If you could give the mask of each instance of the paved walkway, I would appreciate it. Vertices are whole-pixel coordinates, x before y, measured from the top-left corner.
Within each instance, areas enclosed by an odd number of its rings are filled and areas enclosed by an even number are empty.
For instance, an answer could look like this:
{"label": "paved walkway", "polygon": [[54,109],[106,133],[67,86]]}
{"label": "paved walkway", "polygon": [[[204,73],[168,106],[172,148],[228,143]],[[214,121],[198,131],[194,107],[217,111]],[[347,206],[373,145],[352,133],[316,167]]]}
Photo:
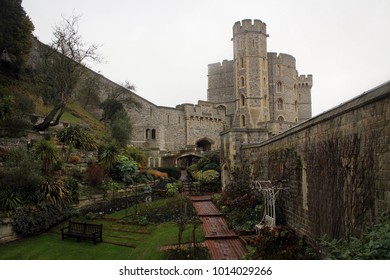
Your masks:
{"label": "paved walkway", "polygon": [[203,228],[205,235],[205,244],[208,248],[213,259],[216,260],[237,260],[242,258],[246,252],[245,246],[236,233],[229,229],[226,221],[216,206],[212,203],[210,195],[204,195],[202,196],[192,196],[191,199],[195,209],[203,224]]}

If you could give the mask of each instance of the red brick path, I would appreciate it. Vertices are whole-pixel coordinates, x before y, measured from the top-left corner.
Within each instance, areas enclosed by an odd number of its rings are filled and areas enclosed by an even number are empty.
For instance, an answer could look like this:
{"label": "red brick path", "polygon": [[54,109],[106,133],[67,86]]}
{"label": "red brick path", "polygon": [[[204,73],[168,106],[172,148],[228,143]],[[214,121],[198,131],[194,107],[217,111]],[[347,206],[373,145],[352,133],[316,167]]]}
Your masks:
{"label": "red brick path", "polygon": [[206,195],[204,196],[192,196],[191,199],[196,211],[203,223],[203,228],[205,235],[205,243],[209,250],[213,259],[216,260],[234,260],[241,259],[246,252],[245,246],[235,232],[229,229],[226,222],[218,208],[211,202],[211,196]]}

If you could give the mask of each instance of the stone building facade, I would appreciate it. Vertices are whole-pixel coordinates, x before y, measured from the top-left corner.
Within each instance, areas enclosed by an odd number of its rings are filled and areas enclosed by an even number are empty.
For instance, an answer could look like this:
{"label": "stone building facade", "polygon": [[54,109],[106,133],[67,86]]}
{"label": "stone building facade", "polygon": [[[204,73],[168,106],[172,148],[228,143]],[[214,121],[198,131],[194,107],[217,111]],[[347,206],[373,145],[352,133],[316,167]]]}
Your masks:
{"label": "stone building facade", "polygon": [[292,55],[271,53],[267,53],[267,41],[266,24],[258,20],[244,20],[233,25],[233,60],[225,60],[221,63],[215,63],[208,65],[208,80],[207,101],[200,101],[196,104],[183,104],[172,108],[157,106],[135,94],[133,98],[141,104],[141,109],[129,109],[128,113],[133,121],[133,136],[131,141],[133,145],[147,149],[149,154],[149,166],[154,166],[178,164],[177,160],[188,155],[200,155],[203,151],[220,150],[220,133],[227,130],[231,131],[235,130],[234,135],[240,134],[239,138],[246,143],[251,143],[265,140],[311,117],[311,98],[312,76],[297,75],[295,59]]}

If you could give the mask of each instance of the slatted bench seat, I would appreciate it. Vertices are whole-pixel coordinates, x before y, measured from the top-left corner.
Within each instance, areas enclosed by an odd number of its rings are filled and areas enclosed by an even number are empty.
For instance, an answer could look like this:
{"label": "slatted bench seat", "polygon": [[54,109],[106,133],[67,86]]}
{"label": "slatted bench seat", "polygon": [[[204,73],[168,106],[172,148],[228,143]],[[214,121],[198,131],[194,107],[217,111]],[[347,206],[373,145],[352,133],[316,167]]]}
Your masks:
{"label": "slatted bench seat", "polygon": [[88,239],[93,240],[95,246],[97,242],[102,242],[102,229],[103,225],[101,224],[96,224],[82,223],[70,221],[67,227],[61,229],[62,237],[63,241],[65,237],[76,238],[77,238],[78,241]]}

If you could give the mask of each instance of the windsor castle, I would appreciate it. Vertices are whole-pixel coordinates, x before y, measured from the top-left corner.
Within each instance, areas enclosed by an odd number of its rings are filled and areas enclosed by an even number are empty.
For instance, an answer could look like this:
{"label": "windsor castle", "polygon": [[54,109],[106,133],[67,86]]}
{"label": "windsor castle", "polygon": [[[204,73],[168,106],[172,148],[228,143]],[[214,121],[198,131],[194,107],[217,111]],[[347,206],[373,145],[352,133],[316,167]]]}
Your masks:
{"label": "windsor castle", "polygon": [[311,98],[312,76],[298,75],[295,59],[292,55],[267,52],[267,39],[266,24],[259,20],[247,20],[236,22],[233,27],[233,60],[225,60],[221,63],[208,64],[208,84],[207,101],[200,101],[196,104],[182,104],[172,108],[158,106],[135,94],[133,98],[143,106],[138,110],[132,109],[128,111],[133,123],[132,145],[147,149],[149,157],[148,165],[153,167],[164,165],[172,165],[185,166],[192,156],[200,156],[202,152],[221,149],[221,132],[232,131],[235,135],[239,134],[241,141],[248,143],[263,141],[311,118]]}

